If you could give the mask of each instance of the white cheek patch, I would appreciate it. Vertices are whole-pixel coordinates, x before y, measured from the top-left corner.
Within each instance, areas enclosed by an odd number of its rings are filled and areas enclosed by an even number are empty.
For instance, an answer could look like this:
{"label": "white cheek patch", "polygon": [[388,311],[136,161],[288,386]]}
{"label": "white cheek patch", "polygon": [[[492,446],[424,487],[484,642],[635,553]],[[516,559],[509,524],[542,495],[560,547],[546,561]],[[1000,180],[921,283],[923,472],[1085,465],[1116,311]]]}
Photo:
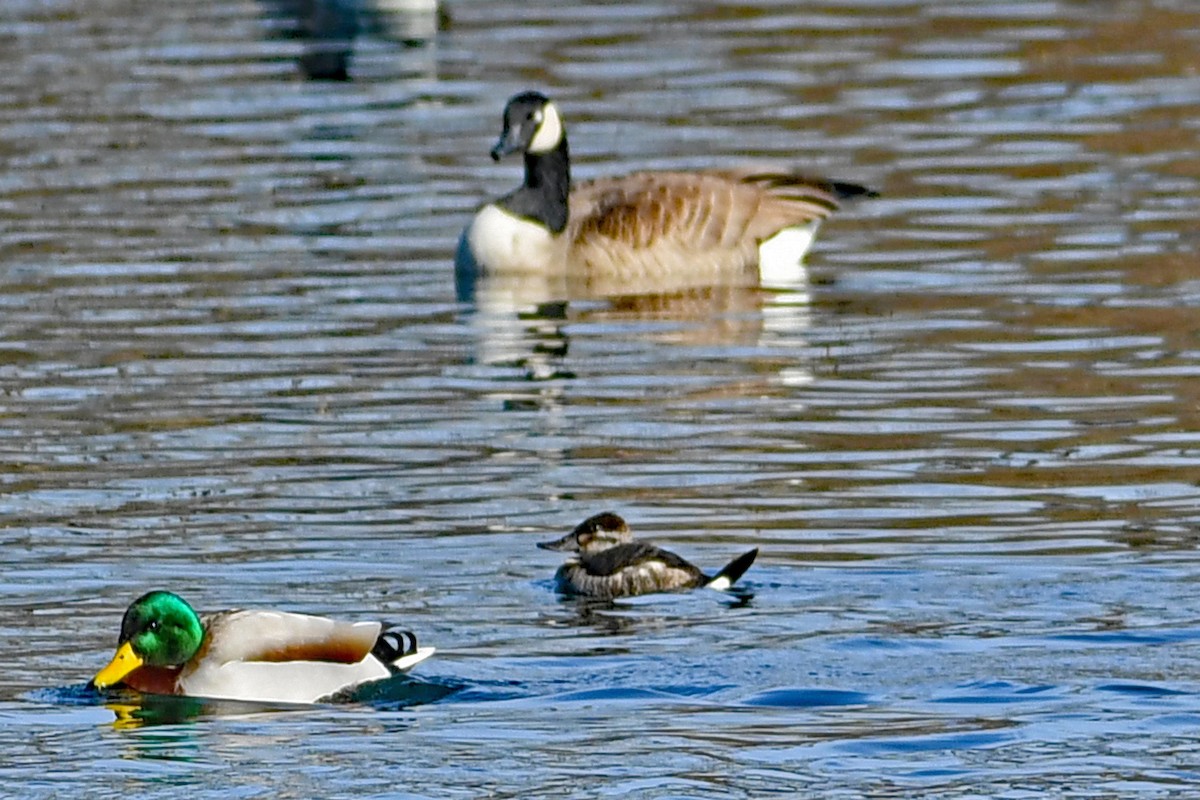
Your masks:
{"label": "white cheek patch", "polygon": [[533,138],[527,148],[529,152],[538,153],[550,152],[556,148],[562,140],[563,128],[560,116],[554,104],[550,102],[543,107],[542,114],[542,119]]}

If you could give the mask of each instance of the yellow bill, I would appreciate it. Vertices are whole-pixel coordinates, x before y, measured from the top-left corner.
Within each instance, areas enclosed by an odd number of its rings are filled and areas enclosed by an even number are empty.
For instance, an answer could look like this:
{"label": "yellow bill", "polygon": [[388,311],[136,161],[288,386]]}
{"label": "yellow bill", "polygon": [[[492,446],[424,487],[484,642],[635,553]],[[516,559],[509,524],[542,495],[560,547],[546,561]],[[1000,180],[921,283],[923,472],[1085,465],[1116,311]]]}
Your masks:
{"label": "yellow bill", "polygon": [[91,683],[98,689],[104,689],[119,683],[127,676],[144,663],[142,658],[135,654],[130,642],[124,642],[118,649],[109,664],[97,673]]}

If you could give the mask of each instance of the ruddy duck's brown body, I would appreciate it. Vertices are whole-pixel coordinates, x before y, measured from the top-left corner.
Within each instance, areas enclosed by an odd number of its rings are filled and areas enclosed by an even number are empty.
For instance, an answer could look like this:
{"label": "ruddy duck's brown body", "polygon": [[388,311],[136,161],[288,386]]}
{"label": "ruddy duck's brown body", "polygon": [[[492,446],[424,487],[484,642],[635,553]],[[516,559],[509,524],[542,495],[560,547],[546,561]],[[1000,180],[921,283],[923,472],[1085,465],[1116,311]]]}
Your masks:
{"label": "ruddy duck's brown body", "polygon": [[558,569],[555,576],[556,588],[559,593],[611,598],[704,587],[727,590],[752,564],[758,551],[754,549],[737,558],[714,576],[710,576],[678,555],[647,543],[632,541],[632,532],[621,517],[609,511],[590,517],[565,536],[555,541],[539,543],[540,548],[577,554]]}

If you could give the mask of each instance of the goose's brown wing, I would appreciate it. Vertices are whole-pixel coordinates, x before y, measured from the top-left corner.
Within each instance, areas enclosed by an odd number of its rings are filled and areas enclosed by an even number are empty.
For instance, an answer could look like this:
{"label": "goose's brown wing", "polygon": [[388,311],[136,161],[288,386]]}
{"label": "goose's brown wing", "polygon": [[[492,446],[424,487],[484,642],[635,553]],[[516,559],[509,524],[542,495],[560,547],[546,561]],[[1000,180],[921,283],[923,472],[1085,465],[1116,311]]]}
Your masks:
{"label": "goose's brown wing", "polygon": [[769,228],[768,237],[774,230],[825,219],[840,208],[841,201],[860,196],[874,196],[874,192],[857,184],[825,180],[795,173],[760,170],[742,169],[713,171],[705,173],[743,186],[754,187],[763,195],[763,208],[759,216],[763,225]]}
{"label": "goose's brown wing", "polygon": [[609,245],[643,250],[667,242],[695,249],[735,248],[744,242],[758,243],[783,229],[826,218],[838,207],[838,198],[831,186],[788,174],[746,171],[716,171],[696,173],[646,172],[578,184],[571,193],[570,237],[575,246],[606,239]]}
{"label": "goose's brown wing", "polygon": [[572,189],[568,231],[570,272],[582,278],[586,292],[609,294],[639,293],[649,287],[657,292],[686,290],[701,286],[753,284],[757,276],[760,244],[785,228],[800,226],[825,218],[837,207],[837,196],[831,191],[797,177],[767,173],[710,172],[706,173],[646,172],[582,183]]}

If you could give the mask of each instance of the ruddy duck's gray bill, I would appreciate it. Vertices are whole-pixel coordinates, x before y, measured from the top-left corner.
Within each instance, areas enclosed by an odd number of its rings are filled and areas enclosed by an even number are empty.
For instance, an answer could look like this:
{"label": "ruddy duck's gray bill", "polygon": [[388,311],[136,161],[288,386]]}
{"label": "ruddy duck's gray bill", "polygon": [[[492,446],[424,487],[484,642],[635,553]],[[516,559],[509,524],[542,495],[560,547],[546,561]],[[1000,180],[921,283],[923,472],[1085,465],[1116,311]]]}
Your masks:
{"label": "ruddy duck's gray bill", "polygon": [[578,552],[579,548],[576,540],[572,533],[568,535],[556,540],[537,543],[537,547],[541,549],[559,552]]}

